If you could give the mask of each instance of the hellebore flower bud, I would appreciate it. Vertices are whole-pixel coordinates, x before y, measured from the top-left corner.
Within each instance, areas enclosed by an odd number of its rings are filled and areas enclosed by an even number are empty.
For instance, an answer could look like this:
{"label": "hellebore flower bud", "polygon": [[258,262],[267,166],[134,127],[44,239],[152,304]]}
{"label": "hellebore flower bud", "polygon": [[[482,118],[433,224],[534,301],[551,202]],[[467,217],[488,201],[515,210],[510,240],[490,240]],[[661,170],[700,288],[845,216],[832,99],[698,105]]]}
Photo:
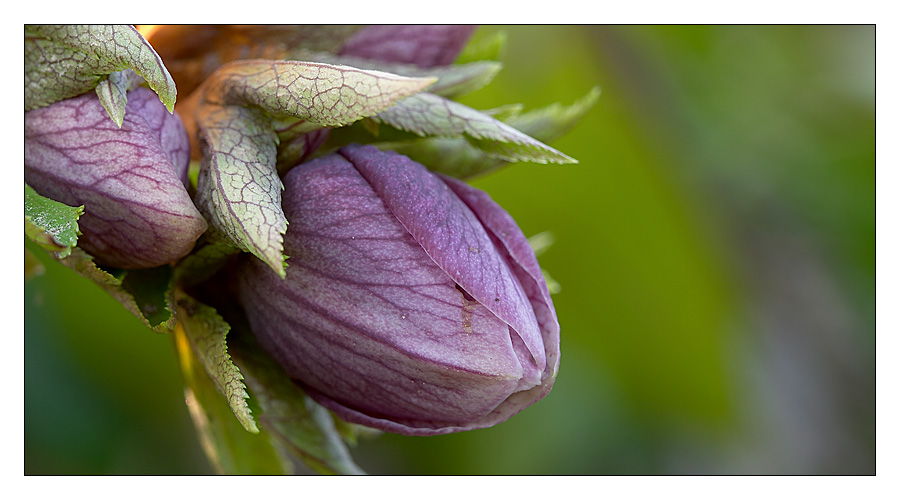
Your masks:
{"label": "hellebore flower bud", "polygon": [[465,25],[372,25],[363,28],[352,36],[339,51],[340,55],[355,56],[382,62],[411,64],[425,68],[452,64],[475,29],[475,26]]}
{"label": "hellebore flower bud", "polygon": [[129,92],[123,124],[119,129],[110,118],[93,92],[25,113],[25,181],[40,194],[72,206],[85,205],[85,214],[78,220],[81,233],[77,245],[93,256],[98,263],[121,268],[150,268],[169,263],[189,253],[197,239],[207,228],[206,222],[194,205],[185,187],[189,158],[189,138],[179,118],[170,114],[152,91],[143,87]]}
{"label": "hellebore flower bud", "polygon": [[511,217],[484,193],[457,180],[436,175],[407,157],[371,147],[349,146],[334,154],[297,166],[286,175],[283,205],[289,224],[284,243],[288,261],[287,278],[282,280],[258,259],[247,259],[240,270],[240,296],[252,328],[260,343],[315,400],[350,422],[406,435],[433,435],[487,427],[501,423],[548,394],[555,379],[559,361],[559,326],[544,278],[528,242]]}

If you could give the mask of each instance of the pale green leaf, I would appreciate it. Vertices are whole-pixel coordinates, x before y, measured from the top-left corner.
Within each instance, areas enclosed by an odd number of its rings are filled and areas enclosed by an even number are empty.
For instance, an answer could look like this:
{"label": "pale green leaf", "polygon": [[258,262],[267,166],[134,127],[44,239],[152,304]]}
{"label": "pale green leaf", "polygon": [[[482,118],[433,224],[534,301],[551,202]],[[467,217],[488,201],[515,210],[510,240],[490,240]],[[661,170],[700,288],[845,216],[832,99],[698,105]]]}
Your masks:
{"label": "pale green leaf", "polygon": [[[358,131],[353,139],[359,142],[374,142],[377,147],[396,151],[409,157],[435,171],[459,178],[469,178],[487,173],[508,164],[507,161],[491,157],[462,138],[445,138],[433,137],[411,141],[392,136],[379,143],[370,137],[368,141],[362,141]],[[600,94],[599,88],[593,88],[583,97],[568,107],[557,104],[524,113],[509,113],[506,122],[522,132],[526,133],[538,140],[551,143],[572,129],[597,102]]]}
{"label": "pale green leaf", "polygon": [[466,64],[423,68],[410,64],[392,63],[377,61],[351,56],[339,56],[330,54],[309,52],[303,54],[298,58],[335,65],[343,65],[365,70],[374,70],[409,77],[423,78],[434,77],[438,80],[428,88],[429,93],[446,97],[457,97],[477,90],[489,84],[503,67],[501,63],[493,61],[479,61]]}
{"label": "pale green leaf", "polygon": [[202,117],[200,133],[203,155],[198,180],[196,205],[209,223],[211,236],[216,237],[256,256],[265,262],[280,275],[284,277],[283,236],[288,226],[281,207],[281,193],[283,186],[275,168],[277,136],[271,126],[270,120],[261,110],[231,106],[217,107],[207,106]]}
{"label": "pale green leaf", "polygon": [[102,105],[117,126],[121,128],[126,110],[127,98],[127,92],[137,87],[143,80],[131,70],[124,70],[109,74],[107,79],[102,81],[95,87],[95,91]]}
{"label": "pale green leaf", "polygon": [[512,103],[485,110],[481,110],[482,113],[489,115],[498,120],[508,122],[509,119],[522,113],[524,109],[523,105],[519,103]]}
{"label": "pale green leaf", "polygon": [[227,348],[226,339],[230,327],[214,309],[199,302],[177,289],[176,291],[179,325],[182,329],[196,357],[225,399],[236,417],[246,430],[252,433],[259,433],[259,429],[252,416],[246,400],[248,396],[241,372],[233,362]]}
{"label": "pale green leaf", "polygon": [[159,96],[171,113],[175,107],[176,89],[175,84],[157,53],[132,25],[25,25],[25,111],[39,108],[92,90],[111,73],[127,69],[131,69],[146,80],[148,84]]}
{"label": "pale green leaf", "polygon": [[598,87],[594,87],[587,94],[571,105],[565,106],[559,103],[555,103],[543,108],[511,116],[505,120],[511,126],[544,142],[552,142],[568,133],[595,105],[599,99],[602,90]]}
{"label": "pale green leaf", "polygon": [[551,294],[557,294],[561,292],[561,285],[554,279],[550,275],[546,270],[542,268],[541,271],[549,292]]}
{"label": "pale green leaf", "polygon": [[256,106],[273,116],[291,117],[320,126],[339,127],[378,113],[403,98],[421,91],[436,81],[434,78],[410,78],[377,71],[362,70],[350,67],[299,61],[276,61],[252,60],[229,63],[214,73],[202,87],[204,101],[209,104],[247,106]]}
{"label": "pale green leaf", "polygon": [[83,214],[84,206],[72,207],[39,195],[26,183],[24,196],[25,204],[25,232],[27,237],[46,250],[53,253],[59,258],[69,255],[77,243],[77,237],[81,234],[78,227],[77,220]]}
{"label": "pale green leaf", "polygon": [[277,363],[262,352],[249,332],[243,332],[232,345],[235,361],[241,368],[250,391],[260,406],[261,412],[259,417],[260,425],[275,438],[291,453],[295,455],[314,471],[326,474],[365,474],[353,461],[331,414],[306,395],[301,388],[294,383]]}
{"label": "pale green leaf", "polygon": [[244,475],[275,475],[294,473],[292,463],[274,445],[270,436],[264,430],[256,434],[248,432],[238,420],[217,386],[209,376],[192,347],[183,327],[180,323],[175,329],[175,343],[185,384],[185,401],[199,437],[201,445],[215,472],[219,474]]}
{"label": "pale green leaf", "polygon": [[528,161],[540,163],[577,163],[577,161],[504,123],[488,115],[453,101],[429,93],[421,93],[402,100],[392,107],[378,114],[375,118],[391,126],[423,136],[454,137],[464,137],[474,146],[492,157],[509,161]]}

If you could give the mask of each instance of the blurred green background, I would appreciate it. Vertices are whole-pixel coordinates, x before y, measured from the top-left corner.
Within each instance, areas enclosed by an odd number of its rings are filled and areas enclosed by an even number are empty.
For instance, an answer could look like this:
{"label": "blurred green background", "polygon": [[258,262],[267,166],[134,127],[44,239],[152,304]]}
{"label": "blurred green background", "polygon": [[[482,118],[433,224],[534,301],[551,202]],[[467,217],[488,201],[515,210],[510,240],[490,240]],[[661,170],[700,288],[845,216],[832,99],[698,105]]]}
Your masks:
{"label": "blurred green background", "polygon": [[[482,110],[513,102],[532,109],[558,102],[570,104],[599,84],[604,93],[578,128],[553,145],[581,162],[577,165],[517,164],[474,181],[514,216],[527,236],[549,231],[556,241],[540,258],[543,267],[562,287],[554,299],[562,328],[562,360],[559,378],[550,396],[499,427],[451,435],[417,438],[386,434],[360,442],[352,451],[360,466],[373,474],[875,474],[875,28],[871,26],[508,26],[479,28],[476,40],[503,30],[509,36],[503,70],[493,84],[462,100]],[[25,474],[210,474],[189,417],[171,338],[152,333],[92,283],[51,262],[43,275],[25,283]]]}

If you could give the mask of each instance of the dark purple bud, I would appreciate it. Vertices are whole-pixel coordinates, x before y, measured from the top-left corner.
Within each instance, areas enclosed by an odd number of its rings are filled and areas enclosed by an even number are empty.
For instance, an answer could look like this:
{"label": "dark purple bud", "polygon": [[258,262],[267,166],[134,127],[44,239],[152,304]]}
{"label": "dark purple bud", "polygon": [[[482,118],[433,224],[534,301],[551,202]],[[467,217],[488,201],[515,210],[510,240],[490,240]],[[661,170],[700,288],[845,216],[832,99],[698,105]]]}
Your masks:
{"label": "dark purple bud", "polygon": [[512,218],[484,193],[452,179],[441,178],[405,156],[371,147],[349,146],[338,153],[297,166],[285,177],[283,205],[289,224],[284,243],[289,266],[284,281],[257,259],[247,259],[241,270],[240,296],[253,330],[263,346],[313,398],[348,421],[406,435],[431,435],[488,427],[504,421],[548,394],[557,374],[559,359],[559,327],[546,285],[534,255]]}
{"label": "dark purple bud", "polygon": [[345,44],[339,54],[360,57],[385,62],[413,64],[422,67],[447,65],[453,62],[475,29],[475,26],[461,25],[374,25],[365,27],[353,35]]}
{"label": "dark purple bud", "polygon": [[194,205],[185,187],[189,157],[189,138],[179,118],[170,114],[151,89],[139,88],[129,93],[123,125],[121,129],[112,121],[93,92],[25,113],[25,179],[39,194],[72,206],[85,205],[85,212],[78,222],[82,233],[77,245],[94,256],[98,263],[121,268],[147,268],[166,264],[186,255],[208,225]]}

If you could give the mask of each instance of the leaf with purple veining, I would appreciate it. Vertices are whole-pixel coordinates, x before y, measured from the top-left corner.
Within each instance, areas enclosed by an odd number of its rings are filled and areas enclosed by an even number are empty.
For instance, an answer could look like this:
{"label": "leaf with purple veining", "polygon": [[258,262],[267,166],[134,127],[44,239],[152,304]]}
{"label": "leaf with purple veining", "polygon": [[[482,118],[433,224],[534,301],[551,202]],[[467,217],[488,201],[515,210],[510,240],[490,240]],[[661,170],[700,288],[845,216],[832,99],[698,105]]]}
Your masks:
{"label": "leaf with purple veining", "polygon": [[176,93],[175,84],[157,53],[132,25],[25,25],[25,111],[43,107],[64,99],[76,96],[96,88],[109,74],[126,69],[131,69],[145,79],[171,113],[174,108]]}
{"label": "leaf with purple veining", "polygon": [[275,167],[277,137],[268,119],[262,111],[234,106],[204,108],[201,118],[200,140],[203,154],[198,180],[196,203],[210,225],[210,235],[255,255],[283,275],[282,237],[288,225],[280,206],[282,186]]}
{"label": "leaf with purple veining", "polygon": [[319,126],[343,126],[383,110],[403,98],[421,91],[435,82],[434,78],[410,78],[379,71],[363,70],[351,67],[310,62],[289,61],[251,60],[234,62],[226,65],[209,78],[202,88],[204,103],[216,105],[234,105],[260,108],[275,117],[292,117]]}

